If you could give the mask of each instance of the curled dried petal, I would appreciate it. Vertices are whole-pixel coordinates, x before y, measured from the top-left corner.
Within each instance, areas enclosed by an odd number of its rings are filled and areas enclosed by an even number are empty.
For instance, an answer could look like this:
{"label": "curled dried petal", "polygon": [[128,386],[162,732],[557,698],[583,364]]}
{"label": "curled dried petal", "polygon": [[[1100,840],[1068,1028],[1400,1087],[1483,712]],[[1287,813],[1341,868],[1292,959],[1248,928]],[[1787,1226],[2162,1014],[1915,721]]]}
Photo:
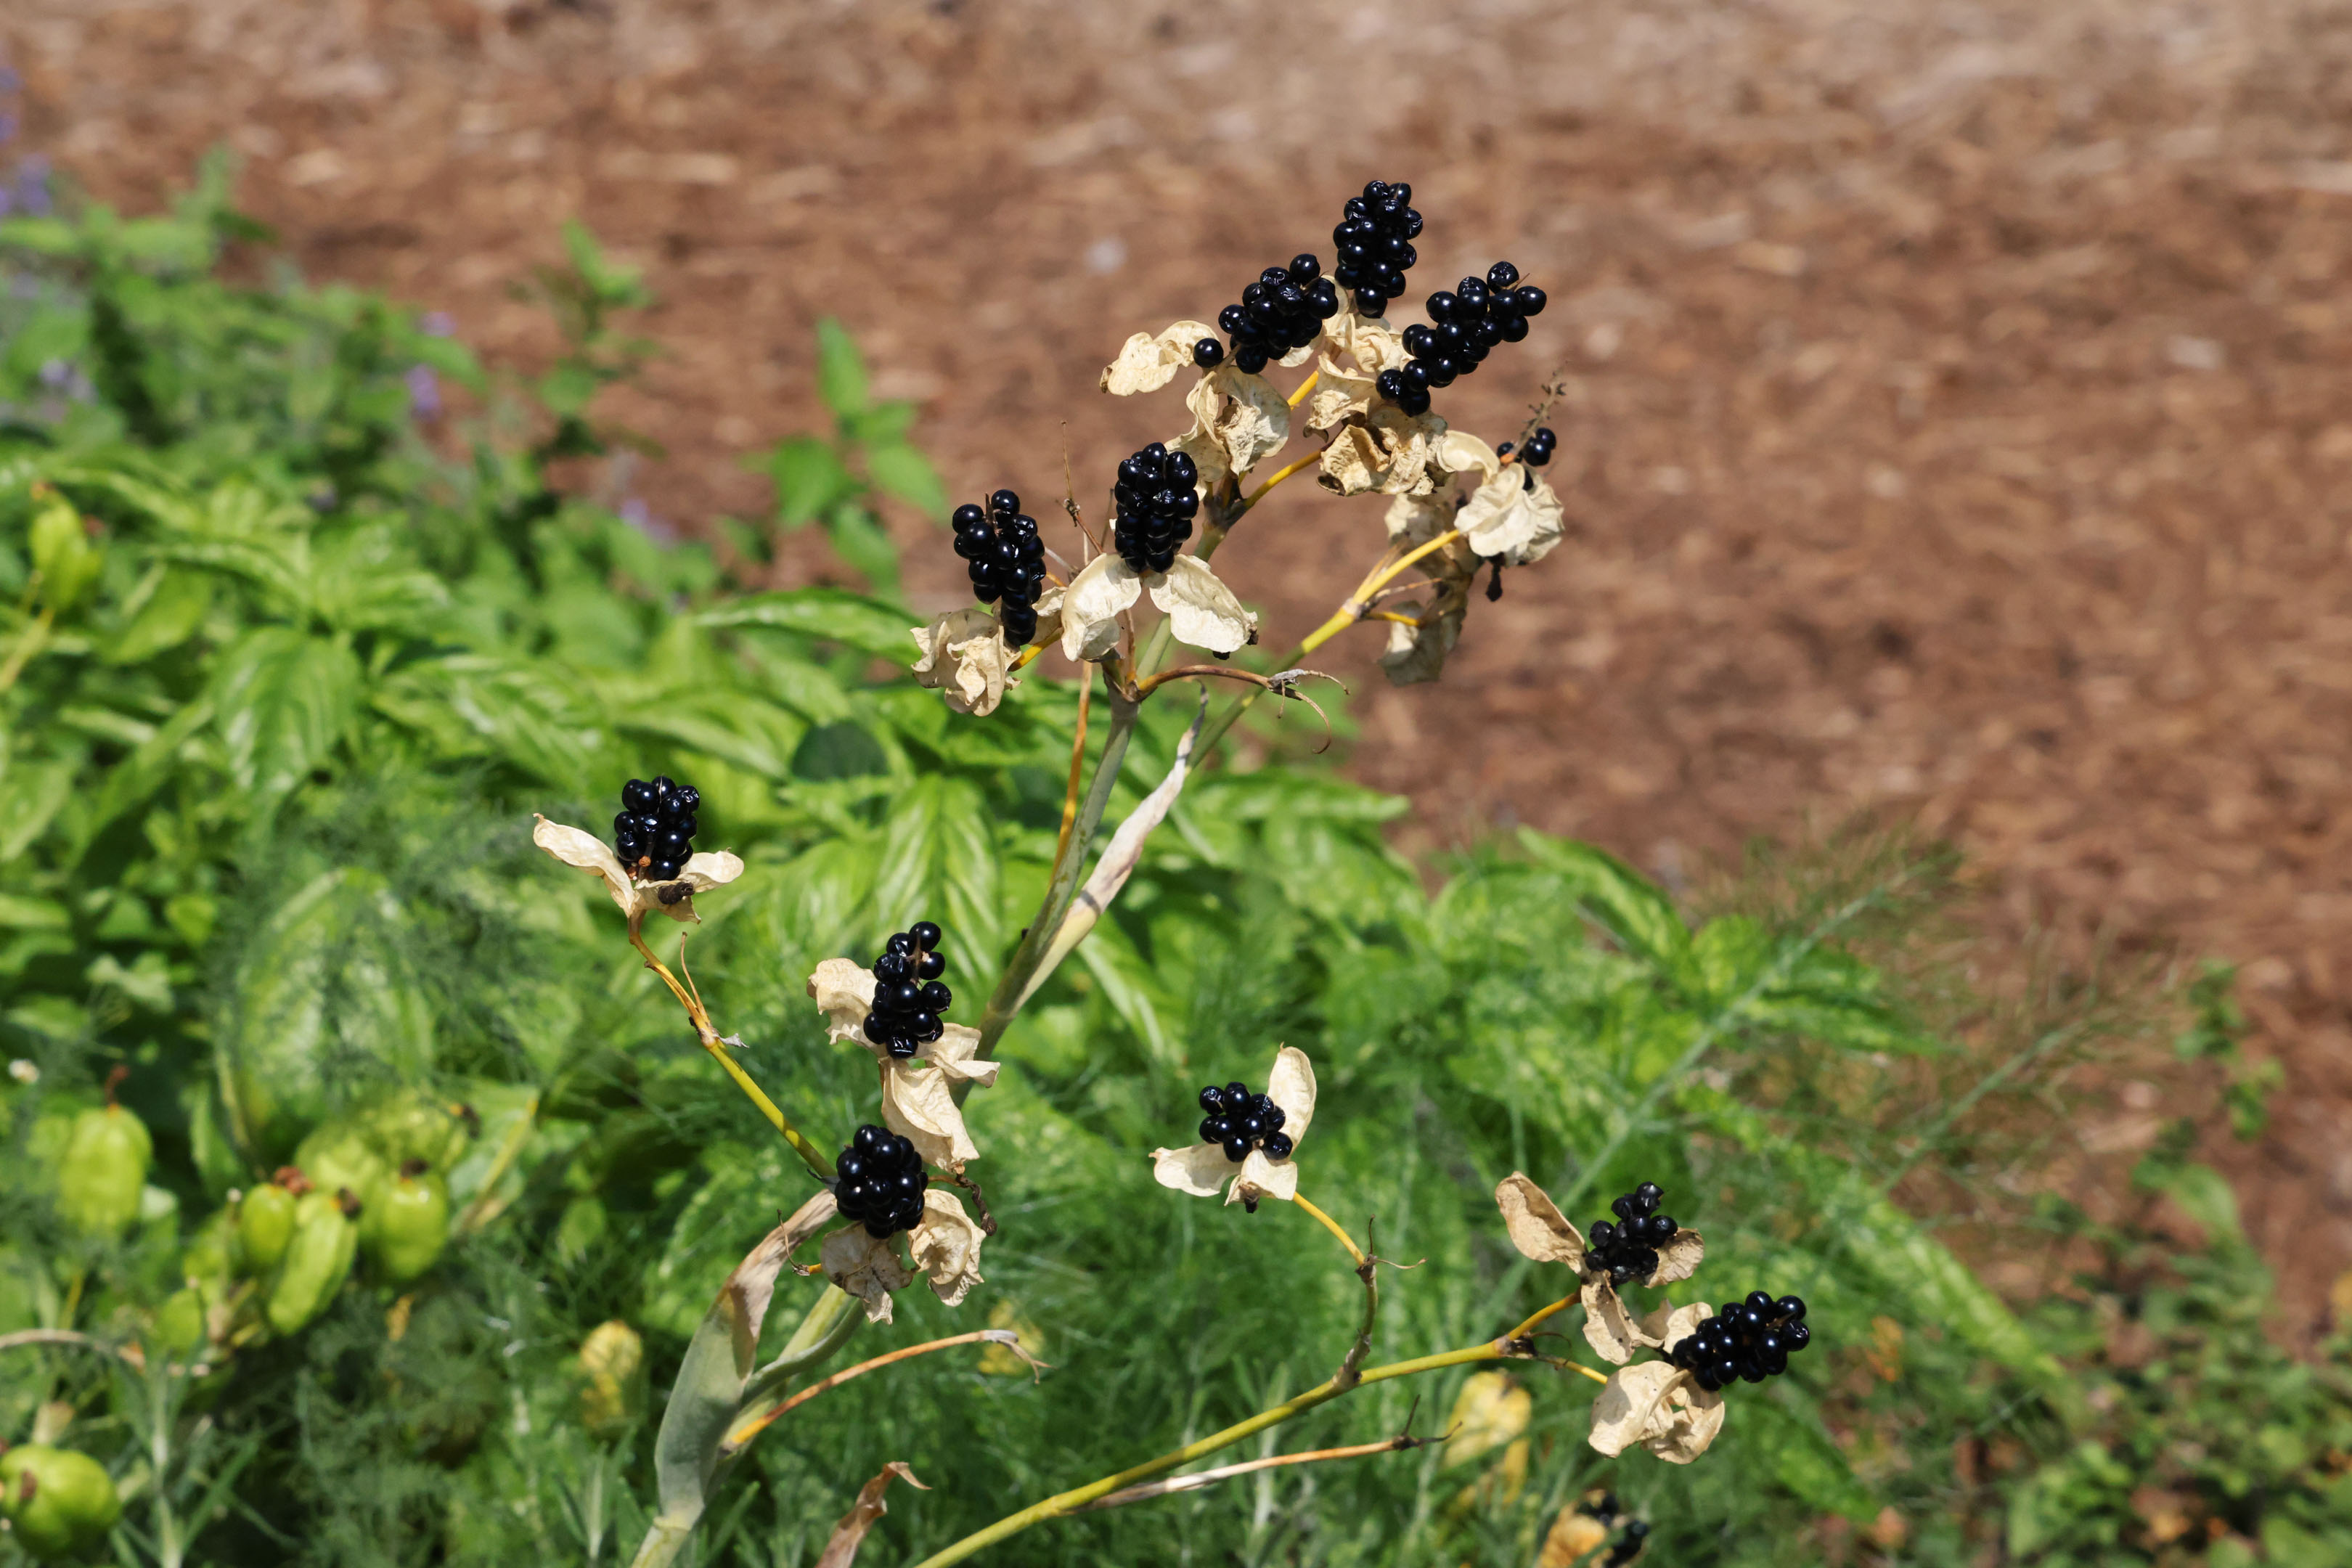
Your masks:
{"label": "curled dried petal", "polygon": [[1606,1279],[1589,1275],[1580,1282],[1580,1298],[1585,1312],[1584,1335],[1596,1352],[1614,1364],[1623,1365],[1646,1341],[1638,1327],[1633,1323],[1615,1290]]}
{"label": "curled dried petal", "polygon": [[1202,1142],[1177,1149],[1158,1149],[1152,1152],[1155,1180],[1162,1185],[1200,1197],[1215,1197],[1235,1170],[1220,1145]]}
{"label": "curled dried petal", "polygon": [[1565,1217],[1540,1187],[1522,1173],[1514,1173],[1498,1184],[1495,1195],[1512,1242],[1524,1256],[1538,1262],[1558,1262],[1581,1271],[1587,1247],[1580,1231]]}
{"label": "curled dried petal", "polygon": [[1679,1230],[1657,1249],[1660,1260],[1658,1268],[1650,1274],[1644,1283],[1653,1288],[1689,1279],[1704,1259],[1704,1242],[1699,1233],[1692,1230]]}
{"label": "curled dried petal", "polygon": [[616,906],[626,915],[635,910],[635,889],[615,853],[602,838],[579,828],[552,822],[541,816],[535,816],[533,843],[563,863],[602,877]]}
{"label": "curled dried petal", "polygon": [[1690,1374],[1665,1363],[1654,1361],[1619,1369],[1594,1400],[1590,1443],[1598,1452],[1613,1457],[1637,1442],[1667,1462],[1690,1463],[1712,1443],[1724,1424],[1722,1395],[1701,1389]]}
{"label": "curled dried petal", "polygon": [[1181,368],[1193,363],[1194,347],[1201,340],[1218,336],[1214,329],[1196,321],[1180,321],[1158,334],[1134,333],[1099,378],[1100,389],[1120,396],[1155,391],[1167,384]]}
{"label": "curled dried petal", "polygon": [[1240,1173],[1228,1192],[1226,1200],[1228,1204],[1237,1201],[1254,1202],[1268,1198],[1289,1202],[1295,1198],[1298,1184],[1297,1169],[1289,1158],[1276,1162],[1259,1149],[1253,1149],[1244,1157]]}
{"label": "curled dried petal", "polygon": [[968,1215],[954,1194],[934,1185],[924,1193],[924,1217],[908,1235],[909,1254],[916,1268],[923,1272],[935,1293],[947,1306],[959,1306],[972,1285],[981,1282],[980,1252],[984,1232]]}
{"label": "curled dried petal", "polygon": [[949,706],[956,711],[984,717],[997,709],[1008,686],[1018,683],[1010,677],[1013,652],[1004,639],[995,615],[978,606],[968,606],[941,615],[925,627],[911,628],[910,633],[921,652],[912,669],[919,685],[941,691]]}

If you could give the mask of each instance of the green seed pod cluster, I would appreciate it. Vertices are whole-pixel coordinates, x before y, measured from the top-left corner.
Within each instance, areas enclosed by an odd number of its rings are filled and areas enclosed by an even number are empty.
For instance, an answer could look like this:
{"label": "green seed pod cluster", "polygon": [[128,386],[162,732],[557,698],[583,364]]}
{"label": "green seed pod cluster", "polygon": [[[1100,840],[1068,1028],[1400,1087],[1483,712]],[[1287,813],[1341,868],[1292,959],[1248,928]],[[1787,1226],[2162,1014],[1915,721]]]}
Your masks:
{"label": "green seed pod cluster", "polygon": [[84,1111],[74,1117],[56,1164],[58,1209],[68,1226],[87,1237],[118,1239],[137,1221],[153,1147],[149,1131],[137,1116],[114,1101],[114,1091],[128,1070],[118,1067],[108,1087],[108,1103]]}
{"label": "green seed pod cluster", "polygon": [[289,1336],[309,1324],[331,1303],[349,1275],[358,1252],[362,1202],[347,1188],[330,1193],[314,1188],[296,1200],[291,1237],[268,1288],[264,1312],[273,1331]]}
{"label": "green seed pod cluster", "polygon": [[85,1553],[102,1541],[121,1513],[121,1501],[112,1480],[101,1465],[80,1452],[29,1443],[0,1454],[0,1513],[9,1521],[11,1539],[37,1561],[56,1561]]}

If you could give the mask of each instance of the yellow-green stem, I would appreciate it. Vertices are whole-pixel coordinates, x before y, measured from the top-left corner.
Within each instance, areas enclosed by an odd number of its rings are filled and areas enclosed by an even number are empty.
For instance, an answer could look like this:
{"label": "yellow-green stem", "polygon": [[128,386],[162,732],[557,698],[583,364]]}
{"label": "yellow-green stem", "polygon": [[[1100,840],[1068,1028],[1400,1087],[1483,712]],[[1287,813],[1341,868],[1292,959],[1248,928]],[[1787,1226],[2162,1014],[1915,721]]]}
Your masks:
{"label": "yellow-green stem", "polygon": [[1300,1194],[1293,1196],[1296,1206],[1314,1218],[1335,1237],[1348,1252],[1355,1265],[1360,1268],[1367,1262],[1366,1254],[1353,1241],[1350,1236],[1328,1214]]}
{"label": "yellow-green stem", "polygon": [[24,668],[46,644],[54,625],[56,611],[53,605],[45,607],[37,617],[20,635],[5,665],[0,665],[0,693],[12,688]]}
{"label": "yellow-green stem", "polygon": [[735,1084],[785,1140],[819,1180],[830,1180],[834,1174],[833,1164],[792,1122],[731,1056],[726,1043],[719,1037],[699,999],[647,948],[633,920],[629,935],[632,943],[648,966],[662,979],[687,1012],[702,1046]]}
{"label": "yellow-green stem", "polygon": [[945,1568],[1039,1522],[1060,1516],[1114,1491],[1190,1463],[1333,1400],[1354,1387],[1453,1366],[1498,1361],[1521,1354],[1507,1341],[1496,1341],[1364,1371],[1352,1385],[1343,1386],[1335,1378],[1286,1402],[1191,1444],[1082,1487],[1053,1496],[995,1522],[923,1560],[916,1568]]}

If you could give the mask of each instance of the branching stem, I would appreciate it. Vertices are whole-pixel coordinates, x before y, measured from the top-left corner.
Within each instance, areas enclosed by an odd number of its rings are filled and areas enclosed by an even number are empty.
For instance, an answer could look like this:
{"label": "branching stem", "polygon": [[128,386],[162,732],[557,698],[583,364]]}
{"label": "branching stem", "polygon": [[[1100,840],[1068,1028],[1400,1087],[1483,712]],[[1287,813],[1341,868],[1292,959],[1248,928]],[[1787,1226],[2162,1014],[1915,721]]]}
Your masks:
{"label": "branching stem", "polygon": [[1300,1464],[1352,1458],[1410,1450],[1444,1439],[1402,1436],[1369,1443],[1276,1456],[1147,1483],[1112,1493],[1071,1511],[1095,1511],[1201,1489],[1246,1474]]}
{"label": "branching stem", "polygon": [[830,1180],[834,1174],[833,1164],[792,1122],[732,1056],[725,1041],[719,1035],[698,996],[652,952],[642,938],[636,921],[631,920],[629,940],[649,967],[663,980],[688,1015],[696,1030],[699,1043],[783,1138],[819,1180]]}
{"label": "branching stem", "polygon": [[1342,1387],[1336,1378],[1197,1441],[1091,1483],[1051,1497],[1010,1515],[924,1559],[915,1568],[945,1568],[1035,1524],[1073,1512],[1121,1490],[1192,1462],[1336,1399],[1356,1387],[1450,1367],[1528,1358],[1532,1352],[1523,1341],[1507,1338],[1393,1363],[1363,1372],[1355,1383]]}

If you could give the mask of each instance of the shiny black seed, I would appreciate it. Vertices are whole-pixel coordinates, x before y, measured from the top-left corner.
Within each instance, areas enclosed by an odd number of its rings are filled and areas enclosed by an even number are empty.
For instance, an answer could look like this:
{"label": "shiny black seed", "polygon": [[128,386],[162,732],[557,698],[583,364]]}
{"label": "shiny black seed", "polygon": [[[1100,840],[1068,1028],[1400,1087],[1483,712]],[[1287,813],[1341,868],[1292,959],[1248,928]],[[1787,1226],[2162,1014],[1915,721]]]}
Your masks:
{"label": "shiny black seed", "polygon": [[1229,1161],[1237,1163],[1243,1160],[1249,1151],[1249,1143],[1239,1136],[1233,1136],[1223,1141],[1223,1149]]}
{"label": "shiny black seed", "polygon": [[1205,368],[1213,367],[1222,362],[1224,356],[1223,345],[1215,338],[1205,337],[1197,341],[1192,350],[1192,357],[1196,365]]}

